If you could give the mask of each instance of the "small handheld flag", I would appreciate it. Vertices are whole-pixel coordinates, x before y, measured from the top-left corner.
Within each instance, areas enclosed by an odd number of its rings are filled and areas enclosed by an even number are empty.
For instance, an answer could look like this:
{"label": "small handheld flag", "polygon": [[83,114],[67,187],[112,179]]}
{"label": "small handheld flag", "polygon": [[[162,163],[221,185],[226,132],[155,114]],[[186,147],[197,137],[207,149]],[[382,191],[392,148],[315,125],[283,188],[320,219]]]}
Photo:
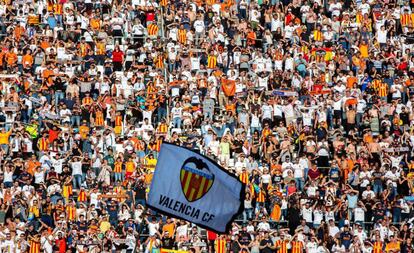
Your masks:
{"label": "small handheld flag", "polygon": [[186,148],[163,142],[154,174],[148,198],[148,206],[155,210],[170,216],[186,220],[205,228],[212,230],[219,233],[226,233],[230,228],[231,222],[243,211],[244,199],[244,185],[234,176],[221,167],[209,158],[201,155]]}

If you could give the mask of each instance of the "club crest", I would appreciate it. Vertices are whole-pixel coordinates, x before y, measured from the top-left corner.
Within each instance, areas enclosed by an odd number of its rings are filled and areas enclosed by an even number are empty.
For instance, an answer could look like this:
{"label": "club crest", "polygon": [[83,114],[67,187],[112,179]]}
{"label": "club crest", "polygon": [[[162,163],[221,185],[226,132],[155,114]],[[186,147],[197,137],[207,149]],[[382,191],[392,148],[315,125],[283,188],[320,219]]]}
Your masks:
{"label": "club crest", "polygon": [[185,160],[181,168],[180,175],[180,180],[183,193],[189,202],[193,202],[202,198],[210,189],[213,184],[214,180],[214,175],[210,173],[208,166],[202,160],[195,157],[191,157]]}

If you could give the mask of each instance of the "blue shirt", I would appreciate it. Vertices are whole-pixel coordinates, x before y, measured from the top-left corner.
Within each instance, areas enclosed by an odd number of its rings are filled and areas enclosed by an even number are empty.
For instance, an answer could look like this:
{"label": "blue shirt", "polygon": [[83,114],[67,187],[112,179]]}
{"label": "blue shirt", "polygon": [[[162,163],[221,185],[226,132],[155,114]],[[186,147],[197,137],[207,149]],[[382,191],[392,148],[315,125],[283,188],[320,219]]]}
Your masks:
{"label": "blue shirt", "polygon": [[361,91],[363,92],[365,91],[367,87],[369,82],[372,82],[372,78],[370,77],[368,77],[364,79],[363,80],[361,87]]}
{"label": "blue shirt", "polygon": [[352,209],[356,207],[358,200],[358,195],[353,195],[347,194],[348,206],[348,207]]}
{"label": "blue shirt", "polygon": [[47,21],[49,26],[52,30],[56,27],[57,23],[57,21],[55,17],[53,16],[49,16],[47,19]]}

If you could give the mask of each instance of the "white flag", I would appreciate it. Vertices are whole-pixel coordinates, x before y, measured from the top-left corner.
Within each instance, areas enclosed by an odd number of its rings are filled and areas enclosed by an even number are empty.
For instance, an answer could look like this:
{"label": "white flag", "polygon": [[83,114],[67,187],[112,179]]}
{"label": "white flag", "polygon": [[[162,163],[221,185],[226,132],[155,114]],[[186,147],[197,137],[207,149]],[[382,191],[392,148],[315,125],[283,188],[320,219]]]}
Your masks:
{"label": "white flag", "polygon": [[221,233],[226,233],[229,229],[232,222],[243,210],[245,186],[234,176],[216,164],[213,160],[192,151],[186,148],[167,143],[163,143],[161,147],[148,198],[148,206],[164,214],[186,220],[208,229]]}

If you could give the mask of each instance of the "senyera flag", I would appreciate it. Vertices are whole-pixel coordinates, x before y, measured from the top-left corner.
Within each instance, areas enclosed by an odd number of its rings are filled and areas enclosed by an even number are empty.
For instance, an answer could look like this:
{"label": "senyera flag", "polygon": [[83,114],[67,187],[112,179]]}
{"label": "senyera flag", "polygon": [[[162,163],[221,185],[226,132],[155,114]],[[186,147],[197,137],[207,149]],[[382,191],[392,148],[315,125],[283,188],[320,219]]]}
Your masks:
{"label": "senyera flag", "polygon": [[230,228],[232,222],[243,210],[245,189],[243,184],[233,175],[228,172],[211,159],[186,148],[163,142],[160,152],[152,181],[148,198],[148,206],[153,209],[164,214],[191,222],[207,229],[220,233],[226,233]]}

